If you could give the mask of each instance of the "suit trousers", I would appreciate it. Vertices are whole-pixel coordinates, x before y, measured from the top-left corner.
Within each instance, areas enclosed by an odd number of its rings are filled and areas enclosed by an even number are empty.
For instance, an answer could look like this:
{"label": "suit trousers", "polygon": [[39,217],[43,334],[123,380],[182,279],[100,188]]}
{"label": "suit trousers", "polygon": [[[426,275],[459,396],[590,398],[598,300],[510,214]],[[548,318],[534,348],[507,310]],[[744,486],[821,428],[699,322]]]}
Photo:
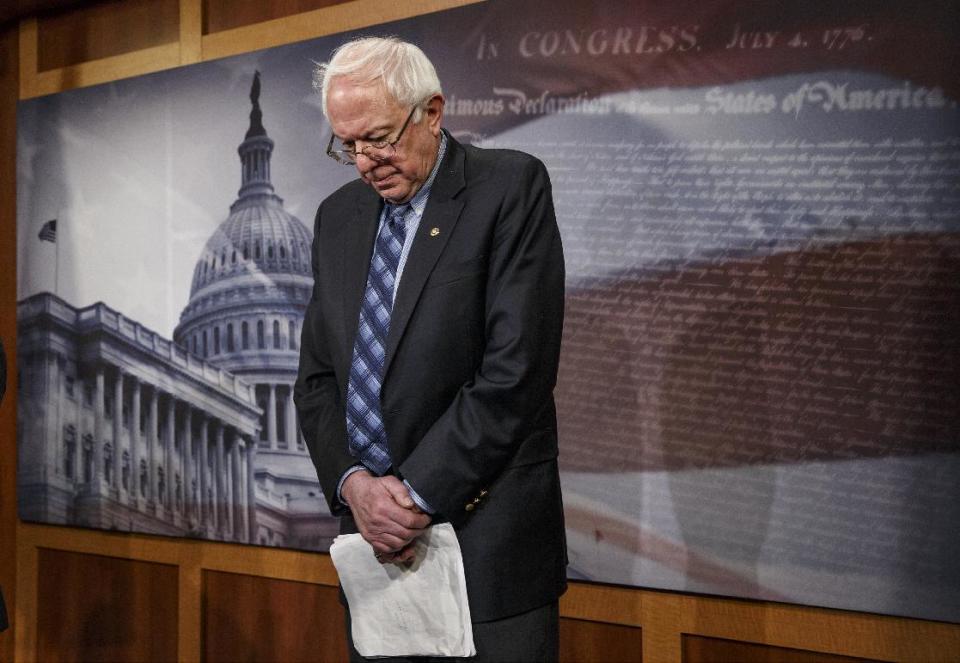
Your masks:
{"label": "suit trousers", "polygon": [[351,663],[374,661],[378,663],[433,662],[438,663],[461,661],[472,663],[523,663],[527,662],[550,663],[558,661],[559,639],[559,618],[558,599],[546,605],[511,617],[487,622],[476,622],[472,624],[474,640],[477,656],[468,658],[430,657],[407,657],[363,658],[353,646],[349,607],[346,611],[347,640]]}

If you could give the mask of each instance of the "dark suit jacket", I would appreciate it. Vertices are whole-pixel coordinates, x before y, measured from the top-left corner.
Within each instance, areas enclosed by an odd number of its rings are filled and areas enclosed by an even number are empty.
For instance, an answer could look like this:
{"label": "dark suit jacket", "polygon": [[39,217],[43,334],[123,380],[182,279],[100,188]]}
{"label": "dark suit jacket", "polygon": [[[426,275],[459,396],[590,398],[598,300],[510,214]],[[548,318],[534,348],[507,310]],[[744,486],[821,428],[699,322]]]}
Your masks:
{"label": "dark suit jacket", "polygon": [[[552,393],[556,380],[563,318],[564,264],[548,175],[542,163],[522,152],[464,147],[448,135],[448,148],[433,185],[396,294],[387,346],[381,404],[394,469],[456,530],[463,554],[473,621],[498,619],[543,605],[565,590],[566,551],[558,470],[556,413]],[[353,346],[382,200],[369,186],[356,179],[322,202],[315,219],[313,251],[314,289],[304,320],[300,366],[295,396],[302,429],[331,511],[342,516],[341,531],[356,531],[348,512],[336,499],[337,480],[357,461],[348,453],[344,405]]]}

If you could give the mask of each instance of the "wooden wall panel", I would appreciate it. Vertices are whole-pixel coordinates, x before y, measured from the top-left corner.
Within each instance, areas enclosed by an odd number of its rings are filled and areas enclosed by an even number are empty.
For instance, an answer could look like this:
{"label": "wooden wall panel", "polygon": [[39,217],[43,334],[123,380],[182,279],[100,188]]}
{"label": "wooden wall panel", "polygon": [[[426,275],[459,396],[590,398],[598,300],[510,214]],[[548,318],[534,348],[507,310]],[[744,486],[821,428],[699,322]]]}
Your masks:
{"label": "wooden wall panel", "polygon": [[874,659],[870,659],[828,654],[796,649],[684,634],[682,639],[683,663],[881,663]]}
{"label": "wooden wall panel", "polygon": [[602,662],[607,663],[642,663],[642,633],[641,628],[569,618],[560,618],[560,663]]}
{"label": "wooden wall panel", "polygon": [[40,17],[38,21],[38,70],[45,71],[177,42],[179,37],[180,0],[112,0],[58,14]]}
{"label": "wooden wall panel", "polygon": [[203,34],[210,34],[238,27],[250,25],[347,2],[349,0],[274,0],[268,3],[261,0],[203,0]]}
{"label": "wooden wall panel", "polygon": [[348,660],[345,631],[345,614],[338,598],[338,589],[334,587],[207,570],[203,575],[201,618],[203,657],[206,662],[275,661],[307,661],[328,662]]}
{"label": "wooden wall panel", "polygon": [[[203,59],[214,59],[320,37],[341,32],[365,28],[477,2],[482,0],[406,0],[402,2],[387,0],[353,0],[346,2],[336,2],[321,8],[298,14],[202,35]],[[201,0],[181,0],[188,3]],[[280,0],[272,0],[269,4],[276,4]]]}
{"label": "wooden wall panel", "polygon": [[41,661],[173,661],[177,659],[177,642],[178,572],[176,566],[54,550],[41,549],[38,556],[37,643],[37,659]]}

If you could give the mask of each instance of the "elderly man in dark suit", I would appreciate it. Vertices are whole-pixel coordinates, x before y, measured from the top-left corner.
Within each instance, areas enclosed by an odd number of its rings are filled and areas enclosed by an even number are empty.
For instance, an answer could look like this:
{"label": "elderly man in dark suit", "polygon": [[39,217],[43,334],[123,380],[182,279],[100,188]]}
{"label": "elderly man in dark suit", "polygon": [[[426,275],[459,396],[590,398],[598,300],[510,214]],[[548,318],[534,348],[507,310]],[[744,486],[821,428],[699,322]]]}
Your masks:
{"label": "elderly man in dark suit", "polygon": [[[563,316],[564,262],[547,172],[539,160],[518,151],[481,149],[460,144],[442,128],[444,98],[433,66],[418,47],[395,39],[369,38],[344,44],[317,72],[324,110],[333,131],[327,155],[357,170],[359,177],[323,200],[316,215],[312,258],[315,284],[304,322],[300,366],[295,396],[301,426],[331,511],[341,516],[341,532],[359,532],[382,563],[405,563],[415,551],[411,543],[432,523],[451,522],[461,545],[478,660],[556,660],[558,636],[558,598],[565,589],[566,550],[557,457],[557,431],[554,399]],[[352,660],[363,660],[351,646]]]}

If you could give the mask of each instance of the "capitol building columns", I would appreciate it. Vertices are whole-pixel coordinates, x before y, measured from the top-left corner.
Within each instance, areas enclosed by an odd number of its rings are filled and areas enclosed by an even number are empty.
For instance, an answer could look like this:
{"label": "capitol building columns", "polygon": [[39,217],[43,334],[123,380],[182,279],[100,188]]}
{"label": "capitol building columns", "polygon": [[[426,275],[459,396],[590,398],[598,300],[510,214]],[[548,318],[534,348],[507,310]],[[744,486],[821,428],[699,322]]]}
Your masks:
{"label": "capitol building columns", "polygon": [[264,412],[262,423],[263,427],[262,436],[260,444],[261,448],[272,451],[281,450],[303,450],[305,445],[301,442],[293,397],[293,384],[286,382],[269,382],[257,384],[255,388],[260,395],[260,403]]}
{"label": "capitol building columns", "polygon": [[193,519],[194,488],[193,479],[194,463],[192,418],[193,406],[189,403],[184,403],[182,421],[182,438],[180,444],[180,456],[179,460],[180,474],[182,484],[180,512],[186,527]]}
{"label": "capitol building columns", "polygon": [[[145,391],[140,381],[131,376],[132,403],[128,454],[133,468],[146,464],[146,477],[137,472],[128,482],[128,500],[133,507],[179,527],[214,539],[248,541],[254,535],[255,493],[253,479],[254,444],[252,435],[243,433],[230,423],[217,418],[193,404],[148,385]],[[148,413],[145,436],[141,438],[137,421],[140,416],[142,393],[147,391]],[[122,479],[113,481],[116,490],[124,491]],[[146,497],[146,505],[137,500],[138,491]]]}
{"label": "capitol building columns", "polygon": [[122,440],[124,402],[124,375],[121,368],[117,366],[115,373],[112,410],[113,414],[112,451],[112,477],[110,482],[111,494],[115,499],[119,499],[122,488],[121,463],[124,446]]}
{"label": "capitol building columns", "polygon": [[248,534],[247,539],[247,543],[255,543],[257,538],[257,490],[253,472],[254,462],[257,456],[257,450],[252,437],[246,438],[247,446],[246,462],[247,470],[246,476],[247,488],[247,530]]}
{"label": "capitol building columns", "polygon": [[163,474],[164,478],[163,499],[164,510],[168,515],[168,519],[173,510],[174,481],[173,462],[173,450],[175,443],[175,398],[168,393],[165,397],[166,405],[166,414],[163,427]]}
{"label": "capitol building columns", "polygon": [[[170,519],[191,531],[199,532],[207,538],[247,542],[251,536],[251,519],[255,520],[253,480],[253,438],[224,421],[217,419],[187,403],[183,403],[179,422],[182,435],[179,450],[164,449],[164,459],[173,457],[173,463],[163,462],[158,475],[176,484],[178,477],[183,479],[182,495],[175,487],[172,493],[174,501],[161,510]],[[165,426],[160,439],[166,439],[170,428]],[[165,495],[169,495],[170,485],[165,483],[163,489]]]}
{"label": "capitol building columns", "polygon": [[285,406],[286,416],[286,425],[285,430],[288,449],[294,450],[298,448],[298,428],[295,407],[293,399],[293,389],[292,385],[286,385],[286,392]]}
{"label": "capitol building columns", "polygon": [[223,509],[222,506],[225,502],[224,483],[224,477],[226,470],[224,460],[224,426],[218,423],[216,426],[216,439],[214,453],[214,467],[215,473],[213,511],[213,516],[214,528],[218,538],[223,539],[225,530]]}
{"label": "capitol building columns", "polygon": [[198,486],[199,496],[197,508],[197,515],[200,531],[205,535],[209,531],[208,526],[209,503],[208,498],[209,483],[208,472],[209,455],[208,451],[209,439],[209,424],[204,413],[199,412],[199,475]]}
{"label": "capitol building columns", "polygon": [[231,447],[231,491],[232,495],[231,506],[232,529],[233,539],[242,543],[246,538],[246,528],[244,524],[245,519],[243,515],[246,498],[246,492],[241,489],[242,478],[241,469],[241,448],[243,441],[239,434],[235,434]]}
{"label": "capitol building columns", "polygon": [[130,444],[130,476],[128,498],[128,503],[136,509],[140,503],[139,495],[140,487],[140,463],[142,439],[140,435],[141,407],[142,394],[140,381],[135,377],[131,377],[132,387],[129,434]]}
{"label": "capitol building columns", "polygon": [[[64,423],[69,417],[64,415],[64,405],[66,401],[66,380],[64,372],[64,357],[55,351],[46,351],[40,356],[47,384],[56,385],[57,402],[49,410],[49,415],[42,428],[42,434],[56,439],[63,435],[64,445],[44,448],[41,460],[43,469],[53,468],[52,472],[40,472],[46,479],[48,474],[54,476],[62,472],[66,480],[76,476],[76,426],[73,426],[73,439],[68,443],[66,433],[67,427]],[[25,465],[25,459],[30,457],[21,449],[21,465]],[[23,422],[22,427],[26,426],[31,422]]]}
{"label": "capitol building columns", "polygon": [[278,449],[277,428],[276,386],[273,384],[268,384],[267,415],[267,433],[268,447],[271,449]]}
{"label": "capitol building columns", "polygon": [[234,514],[232,506],[235,499],[234,481],[236,474],[233,460],[233,453],[236,443],[236,432],[229,428],[227,432],[223,461],[225,486],[222,506],[224,514],[224,539],[228,540],[233,538],[235,527]]}
{"label": "capitol building columns", "polygon": [[[101,302],[79,310],[51,293],[40,293],[18,303],[20,346],[18,357],[22,383],[18,433],[24,470],[18,476],[19,511],[24,520],[163,534],[198,534],[215,531],[212,523],[225,524],[215,513],[210,469],[211,426],[249,436],[256,434],[260,414],[250,386],[222,368],[187,353],[168,340],[130,320]],[[242,522],[248,521],[245,484],[234,489],[232,495],[244,497]],[[231,472],[232,481],[245,481],[246,467]],[[220,454],[218,470],[230,472],[219,448]],[[216,497],[222,501],[229,494],[219,486]],[[221,505],[225,512],[236,507]]]}
{"label": "capitol building columns", "polygon": [[157,498],[156,471],[156,455],[159,411],[159,393],[154,386],[149,392],[149,399],[147,425],[147,458],[145,496],[147,509],[152,511],[156,509]]}
{"label": "capitol building columns", "polygon": [[102,486],[101,481],[101,470],[103,463],[103,454],[105,419],[105,407],[104,370],[102,364],[98,364],[95,370],[94,403],[93,463],[90,472],[88,490],[94,494],[100,494]]}

